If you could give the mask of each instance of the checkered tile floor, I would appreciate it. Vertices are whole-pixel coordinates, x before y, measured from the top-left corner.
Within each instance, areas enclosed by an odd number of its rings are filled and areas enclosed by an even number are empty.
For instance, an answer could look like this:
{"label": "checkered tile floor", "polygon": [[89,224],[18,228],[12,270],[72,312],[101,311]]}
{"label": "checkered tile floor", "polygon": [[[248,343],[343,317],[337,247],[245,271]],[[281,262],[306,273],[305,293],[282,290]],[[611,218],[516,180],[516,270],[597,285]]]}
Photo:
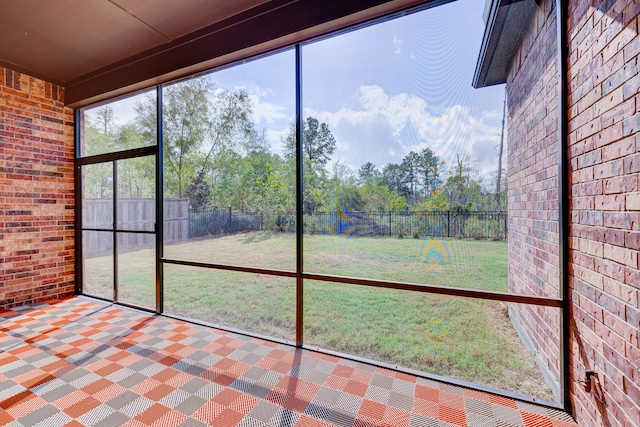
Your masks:
{"label": "checkered tile floor", "polygon": [[66,300],[0,312],[0,425],[37,427],[112,426],[310,426],[421,426],[512,426],[529,427],[574,426],[571,418],[562,412],[480,392],[456,387],[368,365],[168,318],[149,315],[80,298]]}

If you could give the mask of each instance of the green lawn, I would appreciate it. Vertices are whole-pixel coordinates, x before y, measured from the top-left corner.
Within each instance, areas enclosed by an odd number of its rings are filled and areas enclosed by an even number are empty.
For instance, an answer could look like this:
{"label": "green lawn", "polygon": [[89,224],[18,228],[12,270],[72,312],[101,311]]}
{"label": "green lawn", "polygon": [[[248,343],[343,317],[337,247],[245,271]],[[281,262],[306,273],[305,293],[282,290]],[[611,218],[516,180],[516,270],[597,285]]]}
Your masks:
{"label": "green lawn", "polygon": [[[308,272],[409,282],[442,286],[459,287],[498,291],[507,291],[507,243],[503,242],[445,239],[352,238],[322,235],[304,235],[304,270]],[[186,244],[173,244],[165,246],[165,257],[174,259],[288,270],[295,271],[295,235],[287,233],[253,232],[214,238]]]}
{"label": "green lawn", "polygon": [[[552,399],[533,361],[518,339],[506,315],[506,305],[496,302],[323,282],[306,281],[304,291],[304,339],[307,344],[433,373],[548,399]],[[428,239],[368,238],[350,239],[340,236],[305,236],[304,249],[305,271],[312,272],[491,290],[507,290],[507,243],[501,242]],[[165,312],[276,337],[293,340],[295,336],[295,279],[189,267],[165,264]],[[260,232],[220,237],[165,246],[166,258],[293,270],[295,265],[295,238],[289,234]],[[154,300],[154,270],[145,251],[152,255],[153,248],[122,254],[120,261],[120,276],[126,278],[119,291],[119,299],[151,307]],[[99,289],[107,289],[112,257],[98,257],[85,260],[85,271],[92,271],[91,287],[97,295]]]}

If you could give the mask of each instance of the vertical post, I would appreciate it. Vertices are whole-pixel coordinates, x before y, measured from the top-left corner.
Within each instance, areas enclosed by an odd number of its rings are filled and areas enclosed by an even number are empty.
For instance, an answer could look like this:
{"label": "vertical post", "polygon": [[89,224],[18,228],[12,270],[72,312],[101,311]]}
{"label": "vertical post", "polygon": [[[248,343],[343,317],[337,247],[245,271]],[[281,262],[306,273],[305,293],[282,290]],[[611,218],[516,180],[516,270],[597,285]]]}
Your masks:
{"label": "vertical post", "polygon": [[560,384],[562,404],[567,412],[571,412],[570,392],[569,387],[571,379],[569,354],[570,350],[570,302],[568,285],[569,239],[568,227],[569,223],[568,171],[567,150],[567,123],[568,119],[567,108],[568,99],[567,82],[567,29],[568,7],[567,2],[562,0],[556,0],[555,4],[557,25],[557,62],[556,66],[558,83],[558,163],[559,242],[559,280],[560,292],[563,302],[561,313],[560,336]]}
{"label": "vertical post", "polygon": [[296,74],[295,78],[296,92],[296,202],[296,346],[303,346],[303,304],[304,300],[302,275],[303,271],[303,217],[304,175],[302,154],[303,134],[302,91],[302,59],[301,44],[295,45],[295,70]]}
{"label": "vertical post", "polygon": [[449,239],[450,235],[450,210],[448,210],[447,213],[447,236]]}
{"label": "vertical post", "polygon": [[156,155],[156,254],[156,312],[161,314],[164,310],[163,265],[162,261],[163,255],[164,233],[164,210],[163,187],[163,85],[158,85],[156,89],[157,98],[156,113],[157,138],[156,145],[157,148]]}
{"label": "vertical post", "polygon": [[506,213],[503,213],[504,221],[504,232],[505,240],[507,239],[508,223],[508,213],[504,212]]}
{"label": "vertical post", "polygon": [[118,302],[118,256],[117,231],[117,207],[118,201],[117,192],[118,188],[117,169],[117,160],[112,160],[112,178],[113,214],[113,222],[112,226],[113,230],[113,291],[113,301]]}
{"label": "vertical post", "polygon": [[[83,284],[83,269],[82,222],[82,199],[83,195],[82,188],[82,169],[75,161],[74,170],[75,178],[74,176],[75,206],[75,295],[83,294],[82,282]],[[82,114],[81,109],[76,109],[74,113],[75,114],[74,127],[74,143],[75,159],[77,160],[81,155],[80,146],[81,142]]]}
{"label": "vertical post", "polygon": [[390,210],[388,213],[389,235],[390,238],[392,235],[392,231],[391,226],[392,228],[392,221],[391,216],[392,214]]}

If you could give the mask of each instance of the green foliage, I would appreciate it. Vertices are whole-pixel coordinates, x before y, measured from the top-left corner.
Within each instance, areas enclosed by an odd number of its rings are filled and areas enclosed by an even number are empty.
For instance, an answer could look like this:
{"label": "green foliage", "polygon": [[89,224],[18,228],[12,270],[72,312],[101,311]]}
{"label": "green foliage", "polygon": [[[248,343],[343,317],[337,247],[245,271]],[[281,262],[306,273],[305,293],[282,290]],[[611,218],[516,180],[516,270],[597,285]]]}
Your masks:
{"label": "green foliage", "polygon": [[[253,107],[250,96],[243,90],[229,91],[215,87],[209,78],[201,77],[166,86],[164,90],[163,122],[164,197],[189,197],[192,208],[210,205],[230,207],[236,211],[294,212],[296,208],[296,126],[292,121],[287,137],[283,139],[283,156],[271,152],[264,131],[259,132],[250,118]],[[443,162],[429,147],[407,153],[399,164],[388,163],[380,169],[368,160],[355,172],[346,164],[332,158],[337,142],[328,125],[312,116],[302,122],[303,213],[343,211],[345,199],[356,203],[347,209],[365,212],[436,211],[451,210],[465,212],[480,210],[506,210],[507,190],[505,174],[501,174],[501,186],[494,182],[486,187],[478,177],[470,158],[458,158],[445,175]],[[156,144],[157,111],[155,95],[149,95],[135,106],[136,118],[130,123],[116,124],[111,106],[100,107],[85,123],[84,136],[85,154],[98,154]],[[147,182],[154,173],[153,165],[141,160],[131,160],[119,166],[119,189],[124,197],[154,197],[154,187]],[[103,194],[111,184],[108,171],[95,169],[96,176],[86,178],[88,194]]]}
{"label": "green foliage", "polygon": [[[205,170],[211,171],[213,167],[212,161],[217,154],[226,149],[239,150],[247,144],[256,133],[250,118],[252,107],[248,94],[241,90],[233,92],[215,88],[208,77],[201,77],[166,86],[163,95],[163,150],[165,165],[165,185],[164,192],[167,197],[183,197],[189,181],[195,178],[200,171]],[[156,98],[149,96],[136,106],[136,122],[146,138],[156,130]]]}
{"label": "green foliage", "polygon": [[210,184],[205,179],[205,171],[203,167],[198,172],[196,176],[186,187],[185,194],[189,200],[189,207],[193,209],[199,209],[207,206],[211,204],[211,199],[212,189]]}
{"label": "green foliage", "polygon": [[292,215],[278,214],[275,220],[275,225],[278,231],[283,232],[295,232],[295,217]]}
{"label": "green foliage", "polygon": [[109,199],[113,197],[113,169],[111,163],[100,163],[98,164],[87,165],[82,167],[82,175],[83,197],[86,198],[104,198]]}
{"label": "green foliage", "polygon": [[[84,137],[83,142],[85,155],[90,155],[129,150],[155,144],[155,140],[150,141],[146,139],[135,122],[130,122],[119,125],[114,122],[114,115],[110,105],[99,108],[93,115],[93,119],[87,117],[84,123]],[[118,181],[118,198],[146,198],[155,197],[155,164],[150,156],[117,161]],[[109,163],[105,163],[83,168],[83,184],[85,197],[91,198],[112,197],[113,189],[113,166]]]}
{"label": "green foliage", "polygon": [[[329,128],[326,123],[320,123],[315,117],[309,117],[303,122],[302,137],[302,150],[304,161],[307,162],[315,169],[320,166],[326,166],[336,148],[336,141]],[[295,158],[296,140],[296,124],[292,122],[290,126],[290,130],[285,140],[285,154],[286,158]]]}
{"label": "green foliage", "polygon": [[381,177],[380,172],[376,168],[374,164],[370,162],[368,162],[363,165],[358,172],[358,184],[363,185],[371,184],[375,185]]}
{"label": "green foliage", "polygon": [[[320,123],[315,117],[309,117],[303,122],[302,133],[302,158],[304,170],[304,176],[303,193],[304,201],[303,212],[308,213],[327,208],[327,196],[331,191],[326,166],[336,148],[336,141],[326,123]],[[296,143],[296,129],[295,122],[291,122],[287,137],[283,141],[285,158],[289,161],[289,165],[295,169]]]}
{"label": "green foliage", "polygon": [[411,193],[411,189],[409,185],[407,168],[405,164],[391,164],[391,163],[384,166],[382,173],[382,183],[388,187],[391,191],[408,200]]}
{"label": "green foliage", "polygon": [[466,237],[472,238],[478,240],[488,239],[496,241],[503,240],[505,239],[505,228],[504,219],[492,219],[471,217],[465,224],[465,229]]}

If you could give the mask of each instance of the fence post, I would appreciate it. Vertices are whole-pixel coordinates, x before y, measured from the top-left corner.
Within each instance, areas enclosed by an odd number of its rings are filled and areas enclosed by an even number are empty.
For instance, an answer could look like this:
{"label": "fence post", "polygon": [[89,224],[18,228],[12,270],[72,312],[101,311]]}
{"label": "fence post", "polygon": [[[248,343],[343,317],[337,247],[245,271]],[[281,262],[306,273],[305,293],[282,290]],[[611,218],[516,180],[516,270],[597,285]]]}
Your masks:
{"label": "fence post", "polygon": [[388,214],[389,233],[389,237],[393,236],[392,235],[392,228],[391,230],[392,224],[391,215],[391,211],[389,211]]}
{"label": "fence post", "polygon": [[449,239],[450,235],[450,212],[448,209],[447,214],[447,236]]}

